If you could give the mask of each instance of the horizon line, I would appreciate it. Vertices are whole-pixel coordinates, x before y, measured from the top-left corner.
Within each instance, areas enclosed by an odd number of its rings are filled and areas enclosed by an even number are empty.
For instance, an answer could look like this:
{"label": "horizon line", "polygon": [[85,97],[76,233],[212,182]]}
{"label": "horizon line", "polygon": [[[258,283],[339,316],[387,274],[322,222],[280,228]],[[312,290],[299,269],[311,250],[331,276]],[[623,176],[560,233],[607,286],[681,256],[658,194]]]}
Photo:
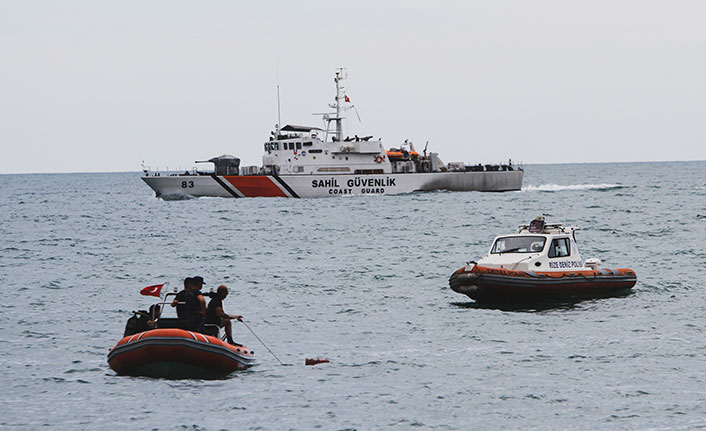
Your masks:
{"label": "horizon line", "polygon": [[[706,162],[706,159],[697,159],[693,160],[653,160],[631,161],[612,161],[590,162],[558,162],[534,163],[516,162],[521,166],[563,165],[575,165],[598,164],[618,164],[641,163],[673,163],[696,162]],[[141,169],[136,171],[67,171],[45,172],[0,172],[0,175],[27,175],[46,174],[50,175],[71,174],[104,174],[137,173],[142,173]],[[149,171],[152,172],[177,172],[181,170],[159,170],[157,171]]]}

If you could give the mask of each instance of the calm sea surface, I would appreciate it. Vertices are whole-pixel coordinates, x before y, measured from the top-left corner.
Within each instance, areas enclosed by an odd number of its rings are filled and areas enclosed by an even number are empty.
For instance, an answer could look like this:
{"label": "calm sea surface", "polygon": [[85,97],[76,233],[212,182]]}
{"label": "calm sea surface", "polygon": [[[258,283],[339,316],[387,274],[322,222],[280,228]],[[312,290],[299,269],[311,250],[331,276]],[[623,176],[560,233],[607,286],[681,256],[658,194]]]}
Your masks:
{"label": "calm sea surface", "polygon": [[[0,175],[2,305],[0,309],[0,429],[128,429],[251,430],[494,429],[706,429],[706,162],[527,165],[523,191],[499,194],[443,192],[305,200],[212,198],[167,202],[156,199],[137,174]],[[161,380],[116,376],[106,363],[107,351],[120,339],[130,311],[149,307],[150,299],[138,293],[143,286],[168,281],[172,287],[191,275],[203,275],[209,288],[225,282],[231,289],[225,311],[244,315],[250,326],[287,366],[281,366],[242,325],[235,325],[236,338],[256,351],[258,365],[222,380]],[[482,308],[448,288],[448,276],[466,262],[484,255],[496,234],[508,233],[542,213],[549,221],[580,225],[577,237],[584,258],[599,257],[607,267],[632,267],[639,276],[633,295],[536,308]],[[325,357],[332,363],[304,367],[306,357]]]}

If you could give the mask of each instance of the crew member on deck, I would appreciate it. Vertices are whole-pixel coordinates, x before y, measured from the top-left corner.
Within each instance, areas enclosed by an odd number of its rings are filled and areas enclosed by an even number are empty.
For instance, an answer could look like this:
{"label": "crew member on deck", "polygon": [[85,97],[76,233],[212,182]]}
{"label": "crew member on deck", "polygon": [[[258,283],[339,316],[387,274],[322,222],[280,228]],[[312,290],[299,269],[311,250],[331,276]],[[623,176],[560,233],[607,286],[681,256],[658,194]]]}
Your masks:
{"label": "crew member on deck", "polygon": [[231,319],[236,319],[242,322],[242,316],[226,314],[223,309],[222,301],[228,296],[228,288],[224,285],[220,285],[217,289],[216,296],[209,302],[206,314],[206,318],[205,322],[208,324],[214,324],[225,329],[228,343],[236,345],[232,336]]}
{"label": "crew member on deck", "polygon": [[185,299],[186,293],[190,290],[192,283],[192,277],[188,277],[183,280],[184,288],[182,291],[178,292],[171,304],[172,307],[176,307],[176,311],[178,319],[185,319]]}
{"label": "crew member on deck", "polygon": [[149,307],[149,311],[142,310],[134,312],[134,314],[127,322],[126,327],[124,332],[124,336],[129,336],[152,329],[154,326],[154,320],[159,318],[161,313],[160,305],[155,304]]}
{"label": "crew member on deck", "polygon": [[184,298],[185,299],[184,310],[185,329],[197,331],[201,330],[206,312],[206,305],[204,297],[200,290],[204,283],[203,277],[197,276],[190,279],[191,284]]}

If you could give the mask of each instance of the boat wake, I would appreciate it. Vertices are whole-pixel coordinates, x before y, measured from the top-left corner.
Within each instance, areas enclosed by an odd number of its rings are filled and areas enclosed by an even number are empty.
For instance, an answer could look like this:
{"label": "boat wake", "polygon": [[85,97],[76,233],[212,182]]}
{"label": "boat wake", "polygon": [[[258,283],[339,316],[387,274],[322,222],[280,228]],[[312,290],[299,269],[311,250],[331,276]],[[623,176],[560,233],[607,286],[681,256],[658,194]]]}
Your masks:
{"label": "boat wake", "polygon": [[166,193],[164,194],[160,194],[159,196],[162,200],[167,201],[177,201],[195,199],[196,197],[183,193]]}
{"label": "boat wake", "polygon": [[533,192],[533,191],[548,192],[564,191],[568,190],[572,191],[583,190],[596,190],[600,191],[615,190],[627,187],[619,184],[583,184],[569,185],[547,184],[543,184],[537,186],[529,185],[522,188],[522,191],[526,191]]}

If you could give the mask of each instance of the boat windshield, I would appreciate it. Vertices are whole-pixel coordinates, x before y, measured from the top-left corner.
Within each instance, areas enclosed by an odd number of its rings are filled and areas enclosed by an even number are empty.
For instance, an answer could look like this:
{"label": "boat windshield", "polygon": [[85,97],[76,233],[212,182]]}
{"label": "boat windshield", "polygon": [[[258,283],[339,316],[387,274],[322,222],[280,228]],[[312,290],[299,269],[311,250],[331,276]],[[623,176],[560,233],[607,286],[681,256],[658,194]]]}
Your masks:
{"label": "boat windshield", "polygon": [[541,252],[544,248],[545,242],[545,238],[540,236],[534,236],[522,235],[520,236],[511,236],[498,238],[495,242],[490,253],[496,254],[505,253],[534,253]]}

